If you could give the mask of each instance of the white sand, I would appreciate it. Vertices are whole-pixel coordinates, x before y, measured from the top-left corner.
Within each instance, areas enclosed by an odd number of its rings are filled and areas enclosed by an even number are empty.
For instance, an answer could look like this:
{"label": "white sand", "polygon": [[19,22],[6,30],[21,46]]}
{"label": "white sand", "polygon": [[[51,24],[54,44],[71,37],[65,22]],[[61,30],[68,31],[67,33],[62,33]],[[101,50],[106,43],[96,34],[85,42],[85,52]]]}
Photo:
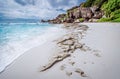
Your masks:
{"label": "white sand", "polygon": [[[28,51],[23,55],[16,60],[10,65],[5,69],[5,71],[0,74],[0,79],[120,79],[120,61],[119,63],[120,57],[120,34],[120,24],[116,23],[82,23],[87,25],[90,27],[86,35],[82,41],[84,43],[91,48],[96,50],[100,50],[102,52],[99,52],[101,56],[102,57],[98,57],[94,55],[89,52],[83,52],[79,50],[75,51],[76,52],[72,55],[71,60],[76,62],[74,66],[69,65],[68,60],[71,58],[68,58],[61,62],[55,65],[50,69],[44,72],[39,72],[41,67],[42,66],[48,63],[49,59],[51,58],[53,54],[57,52],[56,50],[56,46],[54,42],[50,40],[43,45],[41,46],[39,46]],[[68,73],[68,71],[73,72],[76,67],[77,69],[77,67],[81,68],[88,76],[89,77],[84,78],[80,76],[76,73],[73,73],[70,77],[65,74],[66,70]],[[60,70],[60,66],[64,64],[67,65],[65,70],[63,71]],[[59,36],[58,34],[57,38]],[[75,57],[75,58],[73,57],[74,55]],[[84,64],[85,63],[87,64]]]}

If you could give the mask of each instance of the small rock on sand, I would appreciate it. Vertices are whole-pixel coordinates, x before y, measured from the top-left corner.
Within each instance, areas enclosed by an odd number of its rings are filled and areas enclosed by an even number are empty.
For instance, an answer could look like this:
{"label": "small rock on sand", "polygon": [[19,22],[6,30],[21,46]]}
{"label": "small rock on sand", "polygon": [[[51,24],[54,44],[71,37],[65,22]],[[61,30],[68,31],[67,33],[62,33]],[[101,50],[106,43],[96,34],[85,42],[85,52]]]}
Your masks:
{"label": "small rock on sand", "polygon": [[72,72],[66,72],[67,77],[68,76],[71,76],[72,74]]}
{"label": "small rock on sand", "polygon": [[76,62],[71,62],[73,61],[69,62],[69,64],[73,66],[75,63]]}
{"label": "small rock on sand", "polygon": [[77,73],[81,76],[83,77],[87,77],[87,76],[84,72],[84,71],[79,68],[78,68],[74,71]]}
{"label": "small rock on sand", "polygon": [[64,70],[66,68],[65,65],[65,64],[59,67],[61,68],[59,69]]}
{"label": "small rock on sand", "polygon": [[100,57],[102,56],[98,53],[94,53],[95,56]]}

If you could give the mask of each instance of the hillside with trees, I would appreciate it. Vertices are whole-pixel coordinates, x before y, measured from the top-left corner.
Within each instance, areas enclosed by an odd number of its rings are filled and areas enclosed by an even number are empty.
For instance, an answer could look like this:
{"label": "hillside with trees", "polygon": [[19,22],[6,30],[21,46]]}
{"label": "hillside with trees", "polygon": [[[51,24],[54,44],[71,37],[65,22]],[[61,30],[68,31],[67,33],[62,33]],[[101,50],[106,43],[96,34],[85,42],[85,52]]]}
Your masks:
{"label": "hillside with trees", "polygon": [[[71,23],[78,22],[76,23],[85,22],[120,22],[120,0],[85,0],[87,1],[82,3],[78,6],[75,6],[67,10],[65,14],[61,14],[59,15],[55,18],[51,20],[49,20],[46,22],[53,23],[57,24],[62,23]],[[47,21],[43,21],[45,22]]]}

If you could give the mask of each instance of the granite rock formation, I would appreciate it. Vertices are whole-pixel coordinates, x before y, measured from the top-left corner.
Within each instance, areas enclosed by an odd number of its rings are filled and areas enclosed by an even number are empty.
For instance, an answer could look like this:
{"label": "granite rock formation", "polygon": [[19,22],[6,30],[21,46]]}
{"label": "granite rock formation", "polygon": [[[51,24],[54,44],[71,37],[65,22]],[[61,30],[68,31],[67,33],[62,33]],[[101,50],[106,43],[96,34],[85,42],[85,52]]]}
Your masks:
{"label": "granite rock formation", "polygon": [[[76,23],[83,22],[91,22],[96,21],[101,18],[103,17],[104,13],[103,11],[99,9],[100,8],[96,6],[90,7],[82,7],[82,3],[80,6],[76,6],[69,9],[68,9],[66,14],[61,14],[59,15],[54,19],[47,21],[50,23],[56,24],[65,23],[73,23],[78,22]],[[92,19],[94,20],[89,20]]]}

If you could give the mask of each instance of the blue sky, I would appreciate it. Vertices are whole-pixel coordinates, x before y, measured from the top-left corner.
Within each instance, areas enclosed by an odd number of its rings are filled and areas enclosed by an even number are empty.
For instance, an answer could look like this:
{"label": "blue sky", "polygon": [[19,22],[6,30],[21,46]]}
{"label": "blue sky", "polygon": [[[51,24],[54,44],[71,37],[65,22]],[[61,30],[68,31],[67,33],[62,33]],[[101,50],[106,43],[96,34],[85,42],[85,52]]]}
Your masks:
{"label": "blue sky", "polygon": [[0,19],[15,19],[19,18],[30,19],[40,19],[53,18],[58,15],[58,14],[63,13],[68,9],[73,6],[78,5],[82,2],[86,0],[0,0]]}

